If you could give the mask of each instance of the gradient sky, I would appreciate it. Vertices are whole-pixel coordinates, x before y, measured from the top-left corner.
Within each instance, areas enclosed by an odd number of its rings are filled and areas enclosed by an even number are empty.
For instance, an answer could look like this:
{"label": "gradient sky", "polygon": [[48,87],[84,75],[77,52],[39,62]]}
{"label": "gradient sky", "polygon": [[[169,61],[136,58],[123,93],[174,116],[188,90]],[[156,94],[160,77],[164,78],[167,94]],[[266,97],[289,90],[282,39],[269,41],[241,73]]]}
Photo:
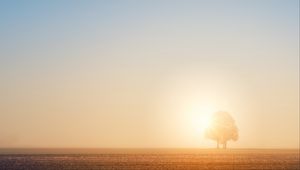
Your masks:
{"label": "gradient sky", "polygon": [[230,112],[235,119],[240,133],[240,139],[236,142],[229,142],[228,147],[265,148],[299,148],[299,1],[295,0],[203,1],[173,1],[169,0],[157,1],[122,0],[104,1],[63,1],[56,0],[42,1],[9,1],[1,0],[0,6],[0,147],[215,147],[215,142],[205,139],[195,126],[199,114],[207,114],[215,111],[222,110]]}

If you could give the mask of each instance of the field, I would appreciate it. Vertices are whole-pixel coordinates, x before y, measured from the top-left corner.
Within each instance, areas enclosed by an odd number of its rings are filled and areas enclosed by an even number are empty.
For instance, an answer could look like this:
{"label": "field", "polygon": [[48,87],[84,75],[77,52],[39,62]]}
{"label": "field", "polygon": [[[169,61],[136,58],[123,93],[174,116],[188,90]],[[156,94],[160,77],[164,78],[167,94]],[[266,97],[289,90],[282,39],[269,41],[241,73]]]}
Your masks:
{"label": "field", "polygon": [[239,149],[218,150],[210,149],[0,149],[0,169],[24,170],[31,169],[54,170],[61,169],[65,170],[94,169],[124,169],[128,170],[147,169],[152,169],[156,170],[165,169],[218,169],[227,170],[231,169],[242,170],[260,170],[281,170],[279,169],[293,170],[300,169],[299,156],[299,149]]}

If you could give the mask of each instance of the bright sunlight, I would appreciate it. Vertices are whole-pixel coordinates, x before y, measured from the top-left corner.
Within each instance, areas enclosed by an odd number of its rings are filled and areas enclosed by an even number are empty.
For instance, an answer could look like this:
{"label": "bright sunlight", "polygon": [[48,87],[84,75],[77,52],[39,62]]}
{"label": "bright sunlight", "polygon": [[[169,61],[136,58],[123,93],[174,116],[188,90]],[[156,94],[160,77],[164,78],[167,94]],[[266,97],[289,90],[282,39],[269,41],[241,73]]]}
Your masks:
{"label": "bright sunlight", "polygon": [[216,111],[216,109],[210,105],[197,105],[193,107],[192,107],[189,113],[189,122],[186,123],[190,123],[191,128],[198,134],[200,134],[202,135],[207,127],[209,126],[211,119],[212,114]]}

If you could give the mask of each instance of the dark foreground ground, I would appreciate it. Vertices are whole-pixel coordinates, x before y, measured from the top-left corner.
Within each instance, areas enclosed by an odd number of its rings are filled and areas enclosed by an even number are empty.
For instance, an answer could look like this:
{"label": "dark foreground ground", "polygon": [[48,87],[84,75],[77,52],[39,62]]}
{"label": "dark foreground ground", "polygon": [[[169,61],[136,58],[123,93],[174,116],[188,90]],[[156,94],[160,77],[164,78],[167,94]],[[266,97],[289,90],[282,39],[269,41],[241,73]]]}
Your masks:
{"label": "dark foreground ground", "polygon": [[211,149],[141,149],[92,149],[86,150],[56,149],[33,149],[29,150],[23,149],[0,149],[0,169],[6,170],[60,170],[74,170],[107,169],[124,169],[128,170],[147,169],[155,170],[160,169],[204,169],[241,170],[278,170],[282,169],[289,170],[293,170],[300,169],[299,156],[299,150],[279,150],[245,149],[233,149],[224,151],[220,151]]}

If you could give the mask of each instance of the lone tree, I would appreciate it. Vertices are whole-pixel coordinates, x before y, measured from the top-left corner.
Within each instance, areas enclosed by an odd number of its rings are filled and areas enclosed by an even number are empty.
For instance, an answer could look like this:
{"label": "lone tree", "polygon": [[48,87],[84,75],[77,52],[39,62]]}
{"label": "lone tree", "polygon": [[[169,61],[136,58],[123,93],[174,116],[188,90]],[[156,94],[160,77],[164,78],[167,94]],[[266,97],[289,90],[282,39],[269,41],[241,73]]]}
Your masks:
{"label": "lone tree", "polygon": [[226,149],[227,147],[227,141],[231,140],[236,141],[238,138],[238,129],[233,118],[232,117],[229,113],[221,111],[214,113],[212,117],[211,122],[209,126],[206,130],[205,133],[205,137],[216,141],[217,143],[217,147],[219,150],[219,144],[221,144],[223,145],[223,149]]}

